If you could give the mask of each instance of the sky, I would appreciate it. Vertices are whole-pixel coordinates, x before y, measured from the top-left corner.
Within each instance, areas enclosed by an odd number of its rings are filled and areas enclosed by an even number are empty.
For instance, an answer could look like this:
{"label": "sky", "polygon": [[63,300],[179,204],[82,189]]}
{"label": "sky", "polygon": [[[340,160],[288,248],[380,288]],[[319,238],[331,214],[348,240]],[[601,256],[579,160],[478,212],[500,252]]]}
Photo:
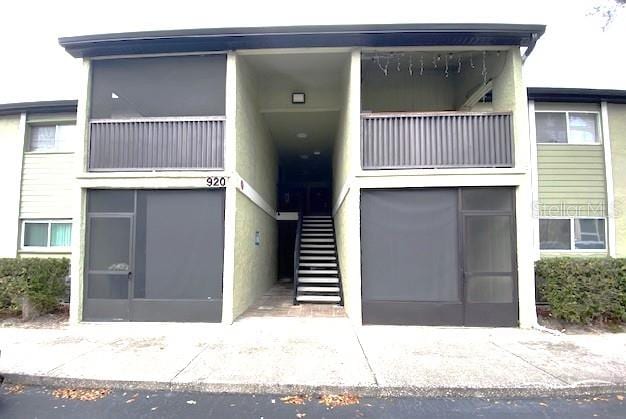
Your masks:
{"label": "sky", "polygon": [[369,0],[317,0],[313,1],[243,0],[210,1],[170,0],[110,0],[95,2],[88,0],[16,0],[0,5],[0,103],[8,103],[41,100],[74,99],[78,98],[80,60],[73,58],[58,45],[58,37],[118,32],[171,29],[223,27],[395,23],[506,23],[547,24],[547,30],[525,65],[524,75],[527,86],[626,89],[626,7],[622,10],[606,30],[602,29],[604,21],[600,16],[590,14],[594,6],[610,4],[611,0],[466,0],[462,1],[442,0],[375,1]]}

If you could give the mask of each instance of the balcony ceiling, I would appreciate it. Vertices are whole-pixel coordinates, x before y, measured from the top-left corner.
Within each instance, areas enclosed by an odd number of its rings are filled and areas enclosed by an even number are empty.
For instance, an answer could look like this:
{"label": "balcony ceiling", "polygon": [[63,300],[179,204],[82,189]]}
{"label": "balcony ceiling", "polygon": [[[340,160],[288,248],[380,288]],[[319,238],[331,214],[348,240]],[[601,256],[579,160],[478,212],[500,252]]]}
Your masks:
{"label": "balcony ceiling", "polygon": [[[315,150],[326,156],[331,152],[336,135],[339,117],[339,111],[325,111],[323,112],[282,112],[268,113],[264,115],[269,130],[281,156],[302,158],[304,154],[311,159]],[[306,134],[306,138],[297,137],[302,133]]]}

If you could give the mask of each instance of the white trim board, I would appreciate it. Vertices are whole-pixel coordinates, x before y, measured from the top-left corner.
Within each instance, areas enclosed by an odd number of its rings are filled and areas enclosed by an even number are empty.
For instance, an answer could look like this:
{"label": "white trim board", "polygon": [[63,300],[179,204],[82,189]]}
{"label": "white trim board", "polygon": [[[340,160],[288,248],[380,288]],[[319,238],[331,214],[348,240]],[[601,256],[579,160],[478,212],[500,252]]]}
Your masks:
{"label": "white trim board", "polygon": [[614,187],[612,163],[611,143],[610,136],[608,110],[607,102],[603,101],[601,104],[601,135],[604,146],[605,176],[606,185],[607,205],[608,209],[607,214],[607,240],[609,256],[616,257],[616,237],[615,214],[615,206]]}
{"label": "white trim board", "polygon": [[237,173],[236,172],[232,179],[236,182],[234,186],[244,195],[249,198],[252,202],[273,218],[277,220],[277,214],[276,209],[271,206],[254,188]]}

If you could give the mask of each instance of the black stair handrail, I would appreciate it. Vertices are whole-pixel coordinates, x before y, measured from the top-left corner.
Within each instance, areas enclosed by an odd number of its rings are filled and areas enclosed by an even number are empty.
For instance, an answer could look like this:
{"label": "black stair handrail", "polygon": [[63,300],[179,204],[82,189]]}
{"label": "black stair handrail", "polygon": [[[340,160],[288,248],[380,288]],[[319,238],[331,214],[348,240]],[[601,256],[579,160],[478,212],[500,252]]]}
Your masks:
{"label": "black stair handrail", "polygon": [[344,307],[343,289],[341,271],[339,260],[338,246],[338,242],[336,236],[336,231],[335,226],[334,217],[331,216],[331,220],[332,232],[335,245],[335,258],[337,270],[337,275],[339,290],[339,294],[340,300],[339,305]]}
{"label": "black stair handrail", "polygon": [[296,232],[296,236],[294,248],[294,280],[293,282],[294,286],[293,290],[293,294],[294,305],[298,305],[297,296],[297,291],[299,283],[299,274],[298,276],[300,253],[300,239],[302,227],[302,221],[303,217],[301,209],[298,213],[298,219]]}

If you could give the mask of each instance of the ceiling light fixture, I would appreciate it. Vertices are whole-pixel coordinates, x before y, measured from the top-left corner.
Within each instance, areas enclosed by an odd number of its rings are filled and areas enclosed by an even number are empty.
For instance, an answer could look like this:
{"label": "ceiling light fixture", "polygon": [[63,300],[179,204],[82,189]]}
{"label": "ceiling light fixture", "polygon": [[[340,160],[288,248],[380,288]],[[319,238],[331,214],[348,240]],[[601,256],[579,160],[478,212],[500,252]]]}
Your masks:
{"label": "ceiling light fixture", "polygon": [[303,92],[292,92],[292,104],[305,104],[305,93]]}
{"label": "ceiling light fixture", "polygon": [[304,160],[306,160],[310,157],[306,154],[302,154],[301,156],[300,154],[300,158]]}
{"label": "ceiling light fixture", "polygon": [[319,151],[314,151],[313,154],[317,156],[318,156],[322,153]]}
{"label": "ceiling light fixture", "polygon": [[296,134],[296,137],[300,139],[306,139],[308,137],[307,133],[301,132]]}

